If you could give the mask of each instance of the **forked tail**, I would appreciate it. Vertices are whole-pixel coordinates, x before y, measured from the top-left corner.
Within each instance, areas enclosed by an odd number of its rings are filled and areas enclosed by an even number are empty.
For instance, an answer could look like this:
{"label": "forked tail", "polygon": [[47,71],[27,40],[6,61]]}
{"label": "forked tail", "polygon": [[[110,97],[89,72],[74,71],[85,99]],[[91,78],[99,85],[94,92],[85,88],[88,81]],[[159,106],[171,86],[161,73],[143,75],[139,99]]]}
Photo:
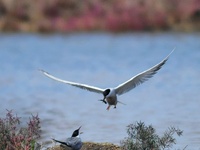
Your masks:
{"label": "forked tail", "polygon": [[116,101],[121,104],[126,105],[126,104],[120,101]]}

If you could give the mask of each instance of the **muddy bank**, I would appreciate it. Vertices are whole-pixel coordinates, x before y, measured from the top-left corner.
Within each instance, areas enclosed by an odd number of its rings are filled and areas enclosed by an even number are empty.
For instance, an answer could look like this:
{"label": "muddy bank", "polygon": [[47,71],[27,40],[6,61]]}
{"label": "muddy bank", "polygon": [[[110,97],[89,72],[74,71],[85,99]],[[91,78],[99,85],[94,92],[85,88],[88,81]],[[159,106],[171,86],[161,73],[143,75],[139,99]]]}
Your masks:
{"label": "muddy bank", "polygon": [[[83,148],[82,146],[81,150],[120,150],[122,149],[118,146],[110,143],[98,143],[88,142],[84,142],[83,144]],[[50,150],[71,150],[71,149],[65,146],[59,145],[59,144],[54,147],[47,149]]]}

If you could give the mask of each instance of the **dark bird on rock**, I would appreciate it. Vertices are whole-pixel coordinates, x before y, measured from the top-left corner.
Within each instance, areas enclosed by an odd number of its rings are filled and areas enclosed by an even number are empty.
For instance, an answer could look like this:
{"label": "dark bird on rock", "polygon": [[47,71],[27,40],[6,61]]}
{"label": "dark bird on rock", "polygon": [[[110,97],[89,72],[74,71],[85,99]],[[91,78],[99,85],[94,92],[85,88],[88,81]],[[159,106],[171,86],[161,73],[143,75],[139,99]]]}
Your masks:
{"label": "dark bird on rock", "polygon": [[69,147],[73,150],[80,150],[82,146],[83,145],[80,137],[79,136],[80,132],[79,131],[81,127],[78,128],[78,129],[73,132],[72,136],[66,139],[66,142],[59,141],[55,139],[53,139],[54,141],[60,143]]}

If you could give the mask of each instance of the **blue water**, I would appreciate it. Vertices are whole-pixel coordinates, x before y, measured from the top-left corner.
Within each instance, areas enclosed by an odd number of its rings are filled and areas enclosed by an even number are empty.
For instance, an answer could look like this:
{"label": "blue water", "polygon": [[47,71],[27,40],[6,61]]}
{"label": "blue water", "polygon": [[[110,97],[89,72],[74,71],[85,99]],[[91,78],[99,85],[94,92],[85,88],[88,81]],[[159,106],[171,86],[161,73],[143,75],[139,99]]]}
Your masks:
{"label": "blue water", "polygon": [[[106,142],[111,142],[117,144],[127,136],[126,130],[126,126],[137,121],[143,121],[147,125],[152,125],[156,128],[156,132],[160,135],[170,126],[178,127],[184,131],[182,136],[177,138],[177,143],[174,148],[179,149],[183,149],[186,145],[188,149],[200,149],[200,107],[200,33],[171,33],[136,33],[114,34],[104,33],[58,34],[49,34],[45,35],[35,34],[0,34],[0,98],[1,102],[0,109],[0,116],[5,118],[6,109],[11,109],[26,122],[31,114],[38,114],[41,119],[43,132],[41,142],[49,141],[52,137],[62,140],[71,135],[72,131],[82,125],[83,134],[81,136],[83,141]],[[140,72],[146,70],[159,62],[169,54],[174,47],[177,47],[165,65],[153,78],[127,93],[118,97],[118,99],[127,105],[118,104],[116,109],[111,108],[110,111],[106,110],[107,105],[97,101],[104,96],[86,91],[51,80],[40,73],[37,69],[43,69],[56,76],[66,80],[78,82],[96,86],[103,88],[114,87]]]}

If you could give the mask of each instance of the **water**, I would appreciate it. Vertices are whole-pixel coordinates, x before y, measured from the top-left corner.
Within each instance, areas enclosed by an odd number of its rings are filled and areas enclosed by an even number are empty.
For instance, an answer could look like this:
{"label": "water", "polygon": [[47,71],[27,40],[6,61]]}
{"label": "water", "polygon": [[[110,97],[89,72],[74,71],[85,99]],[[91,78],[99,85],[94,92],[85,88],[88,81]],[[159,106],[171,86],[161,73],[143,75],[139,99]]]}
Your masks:
{"label": "water", "polygon": [[[26,122],[31,114],[38,114],[41,119],[43,133],[41,141],[48,141],[52,137],[62,140],[71,135],[72,131],[81,125],[84,133],[81,137],[83,141],[105,142],[111,142],[117,144],[127,136],[126,131],[126,126],[137,121],[144,121],[146,125],[153,125],[156,129],[158,134],[162,135],[165,130],[170,126],[178,127],[184,131],[182,136],[177,138],[177,145],[173,148],[182,149],[187,145],[187,149],[200,149],[200,119],[199,115],[200,97],[200,33],[131,33],[119,34],[97,33],[66,34],[63,35],[57,34],[49,35],[27,34],[0,34],[0,96],[1,102],[0,116],[4,117],[6,113],[6,109],[11,109]],[[98,94],[86,91],[51,80],[40,73],[37,69],[43,69],[54,75],[63,79],[93,85],[103,88],[114,87],[140,72],[145,70],[159,62],[169,54],[175,46],[176,49],[162,69],[153,78],[127,93],[117,98],[127,105],[118,104],[116,109],[111,108],[110,111],[106,111],[106,105],[98,101],[103,96]]]}

